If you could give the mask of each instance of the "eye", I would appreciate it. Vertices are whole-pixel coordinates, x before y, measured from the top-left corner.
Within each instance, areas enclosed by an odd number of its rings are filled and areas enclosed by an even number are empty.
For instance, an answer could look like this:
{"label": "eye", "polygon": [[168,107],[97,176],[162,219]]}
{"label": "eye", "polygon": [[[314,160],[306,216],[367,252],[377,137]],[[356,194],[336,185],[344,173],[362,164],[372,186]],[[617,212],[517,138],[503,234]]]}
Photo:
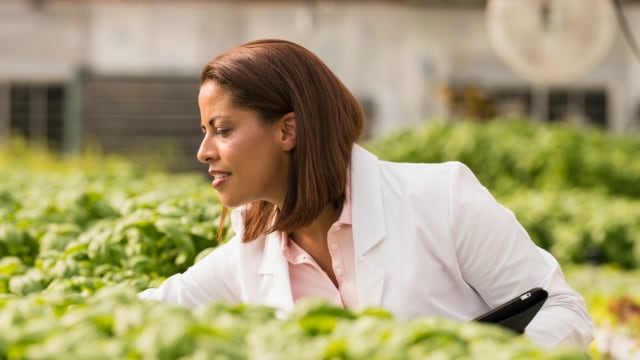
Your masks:
{"label": "eye", "polygon": [[219,135],[223,137],[227,136],[231,133],[231,129],[222,127],[218,127],[214,129],[214,133],[215,135]]}

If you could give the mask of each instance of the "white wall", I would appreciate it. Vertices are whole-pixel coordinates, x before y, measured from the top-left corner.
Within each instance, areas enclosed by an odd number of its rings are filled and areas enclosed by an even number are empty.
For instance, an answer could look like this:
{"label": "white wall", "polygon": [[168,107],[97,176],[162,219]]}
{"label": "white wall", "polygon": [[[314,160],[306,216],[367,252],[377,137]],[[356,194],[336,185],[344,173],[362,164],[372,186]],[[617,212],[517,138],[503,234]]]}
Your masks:
{"label": "white wall", "polygon": [[39,11],[32,8],[29,1],[4,0],[0,2],[0,81],[10,79],[56,80],[65,79],[77,66],[83,62],[87,41],[84,25],[87,19],[85,8],[73,3],[60,3]]}
{"label": "white wall", "polygon": [[[421,122],[427,118],[446,115],[446,108],[436,95],[438,86],[453,79],[470,80],[485,84],[527,84],[503,64],[492,51],[485,32],[484,14],[481,10],[441,9],[393,5],[375,2],[369,4],[308,2],[292,3],[249,3],[186,1],[97,1],[77,2],[49,0],[37,11],[29,1],[5,0],[0,2],[0,81],[68,79],[78,67],[85,65],[95,72],[106,74],[177,74],[197,76],[202,65],[215,55],[232,46],[252,39],[268,37],[284,38],[300,43],[318,54],[358,97],[370,97],[376,104],[375,134],[379,134],[389,129]],[[640,103],[640,67],[618,33],[618,38],[610,54],[596,69],[575,82],[572,86],[604,86],[611,91],[611,128],[618,131],[638,127],[638,119],[632,118]],[[640,7],[636,6],[626,12],[632,26],[640,22]],[[635,27],[636,36],[640,38],[640,28]]]}
{"label": "white wall", "polygon": [[[628,129],[640,130],[640,58],[636,58],[626,43],[620,51],[623,61],[622,72],[626,79],[620,82],[620,88],[622,101],[620,118],[622,119],[617,129],[621,131]],[[627,19],[639,47],[640,45],[640,5],[633,8],[626,11]]]}

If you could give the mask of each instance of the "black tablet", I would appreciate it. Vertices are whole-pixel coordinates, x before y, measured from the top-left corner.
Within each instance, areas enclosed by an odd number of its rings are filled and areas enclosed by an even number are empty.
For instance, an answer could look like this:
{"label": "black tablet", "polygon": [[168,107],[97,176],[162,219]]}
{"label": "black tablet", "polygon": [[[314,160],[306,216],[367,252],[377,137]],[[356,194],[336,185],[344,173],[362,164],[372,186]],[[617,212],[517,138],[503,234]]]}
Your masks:
{"label": "black tablet", "polygon": [[474,319],[475,321],[499,324],[521,334],[529,323],[540,309],[548,297],[547,291],[541,288],[536,287],[485,313]]}

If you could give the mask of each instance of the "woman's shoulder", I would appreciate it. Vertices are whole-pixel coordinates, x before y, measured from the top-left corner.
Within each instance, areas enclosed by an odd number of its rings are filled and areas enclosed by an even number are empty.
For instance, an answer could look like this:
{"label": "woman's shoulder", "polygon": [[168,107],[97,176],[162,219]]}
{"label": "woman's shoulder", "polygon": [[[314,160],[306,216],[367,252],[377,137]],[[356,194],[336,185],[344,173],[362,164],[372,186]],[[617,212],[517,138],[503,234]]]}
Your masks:
{"label": "woman's shoulder", "polygon": [[451,161],[428,163],[394,162],[380,159],[374,154],[360,147],[354,147],[352,175],[356,182],[369,182],[379,177],[383,188],[393,188],[419,191],[423,193],[446,192],[456,187],[478,182],[475,176],[468,166],[460,161]]}
{"label": "woman's shoulder", "polygon": [[454,181],[459,177],[465,177],[470,176],[475,177],[467,165],[459,161],[450,161],[435,163],[419,163],[397,162],[386,161],[380,160],[379,165],[380,171],[383,176],[394,176],[407,181],[414,181],[418,180],[422,182],[426,180],[430,180],[440,183]]}
{"label": "woman's shoulder", "polygon": [[485,193],[486,189],[480,182],[470,168],[460,161],[450,161],[439,163],[404,163],[380,161],[379,169],[382,189],[393,193],[402,194],[403,198],[421,199],[428,198],[432,201],[439,199],[448,202],[453,196],[457,197],[480,192]]}

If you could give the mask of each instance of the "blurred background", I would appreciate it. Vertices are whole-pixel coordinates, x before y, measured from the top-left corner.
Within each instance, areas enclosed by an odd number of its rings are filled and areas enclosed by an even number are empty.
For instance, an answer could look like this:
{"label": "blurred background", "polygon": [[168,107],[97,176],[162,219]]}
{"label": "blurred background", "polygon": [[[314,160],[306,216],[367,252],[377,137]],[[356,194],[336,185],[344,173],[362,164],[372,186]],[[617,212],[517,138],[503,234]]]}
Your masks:
{"label": "blurred background", "polygon": [[1,0],[0,5],[0,138],[4,141],[12,134],[45,143],[54,151],[73,151],[92,143],[108,152],[132,153],[138,149],[171,144],[180,170],[196,168],[195,154],[200,138],[197,98],[199,69],[211,58],[230,47],[254,39],[271,37],[292,40],[317,53],[357,96],[367,115],[367,138],[379,137],[394,129],[418,124],[435,119],[472,119],[481,121],[497,117],[518,116],[541,122],[563,122],[600,127],[612,132],[636,132],[640,127],[640,62],[627,35],[640,32],[640,0],[567,0],[377,0],[327,1],[317,0],[237,1],[173,0]]}
{"label": "blurred background", "polygon": [[[195,156],[201,137],[197,98],[200,67],[226,49],[257,38],[283,38],[304,45],[325,61],[362,103],[368,128],[361,144],[385,160],[415,162],[460,161],[466,163],[495,197],[515,214],[536,244],[550,251],[560,263],[570,285],[583,295],[596,324],[596,340],[589,349],[593,359],[640,359],[640,221],[640,0],[280,0],[276,1],[134,0],[0,0],[0,303],[6,331],[0,333],[0,358],[85,358],[94,353],[111,358],[160,358],[179,347],[181,356],[193,351],[218,355],[217,341],[210,341],[211,329],[201,338],[177,320],[138,302],[135,293],[116,299],[107,296],[103,306],[79,306],[83,321],[78,322],[71,304],[89,304],[120,285],[138,290],[157,285],[166,277],[187,268],[218,245],[218,231],[226,240],[232,235],[227,222],[218,227],[222,208]],[[158,328],[148,333],[150,341],[137,342],[140,332]],[[245,328],[239,327],[239,344],[244,344]],[[128,332],[105,330],[111,324]],[[194,314],[208,326],[216,323]],[[233,345],[242,355],[246,346]]]}

